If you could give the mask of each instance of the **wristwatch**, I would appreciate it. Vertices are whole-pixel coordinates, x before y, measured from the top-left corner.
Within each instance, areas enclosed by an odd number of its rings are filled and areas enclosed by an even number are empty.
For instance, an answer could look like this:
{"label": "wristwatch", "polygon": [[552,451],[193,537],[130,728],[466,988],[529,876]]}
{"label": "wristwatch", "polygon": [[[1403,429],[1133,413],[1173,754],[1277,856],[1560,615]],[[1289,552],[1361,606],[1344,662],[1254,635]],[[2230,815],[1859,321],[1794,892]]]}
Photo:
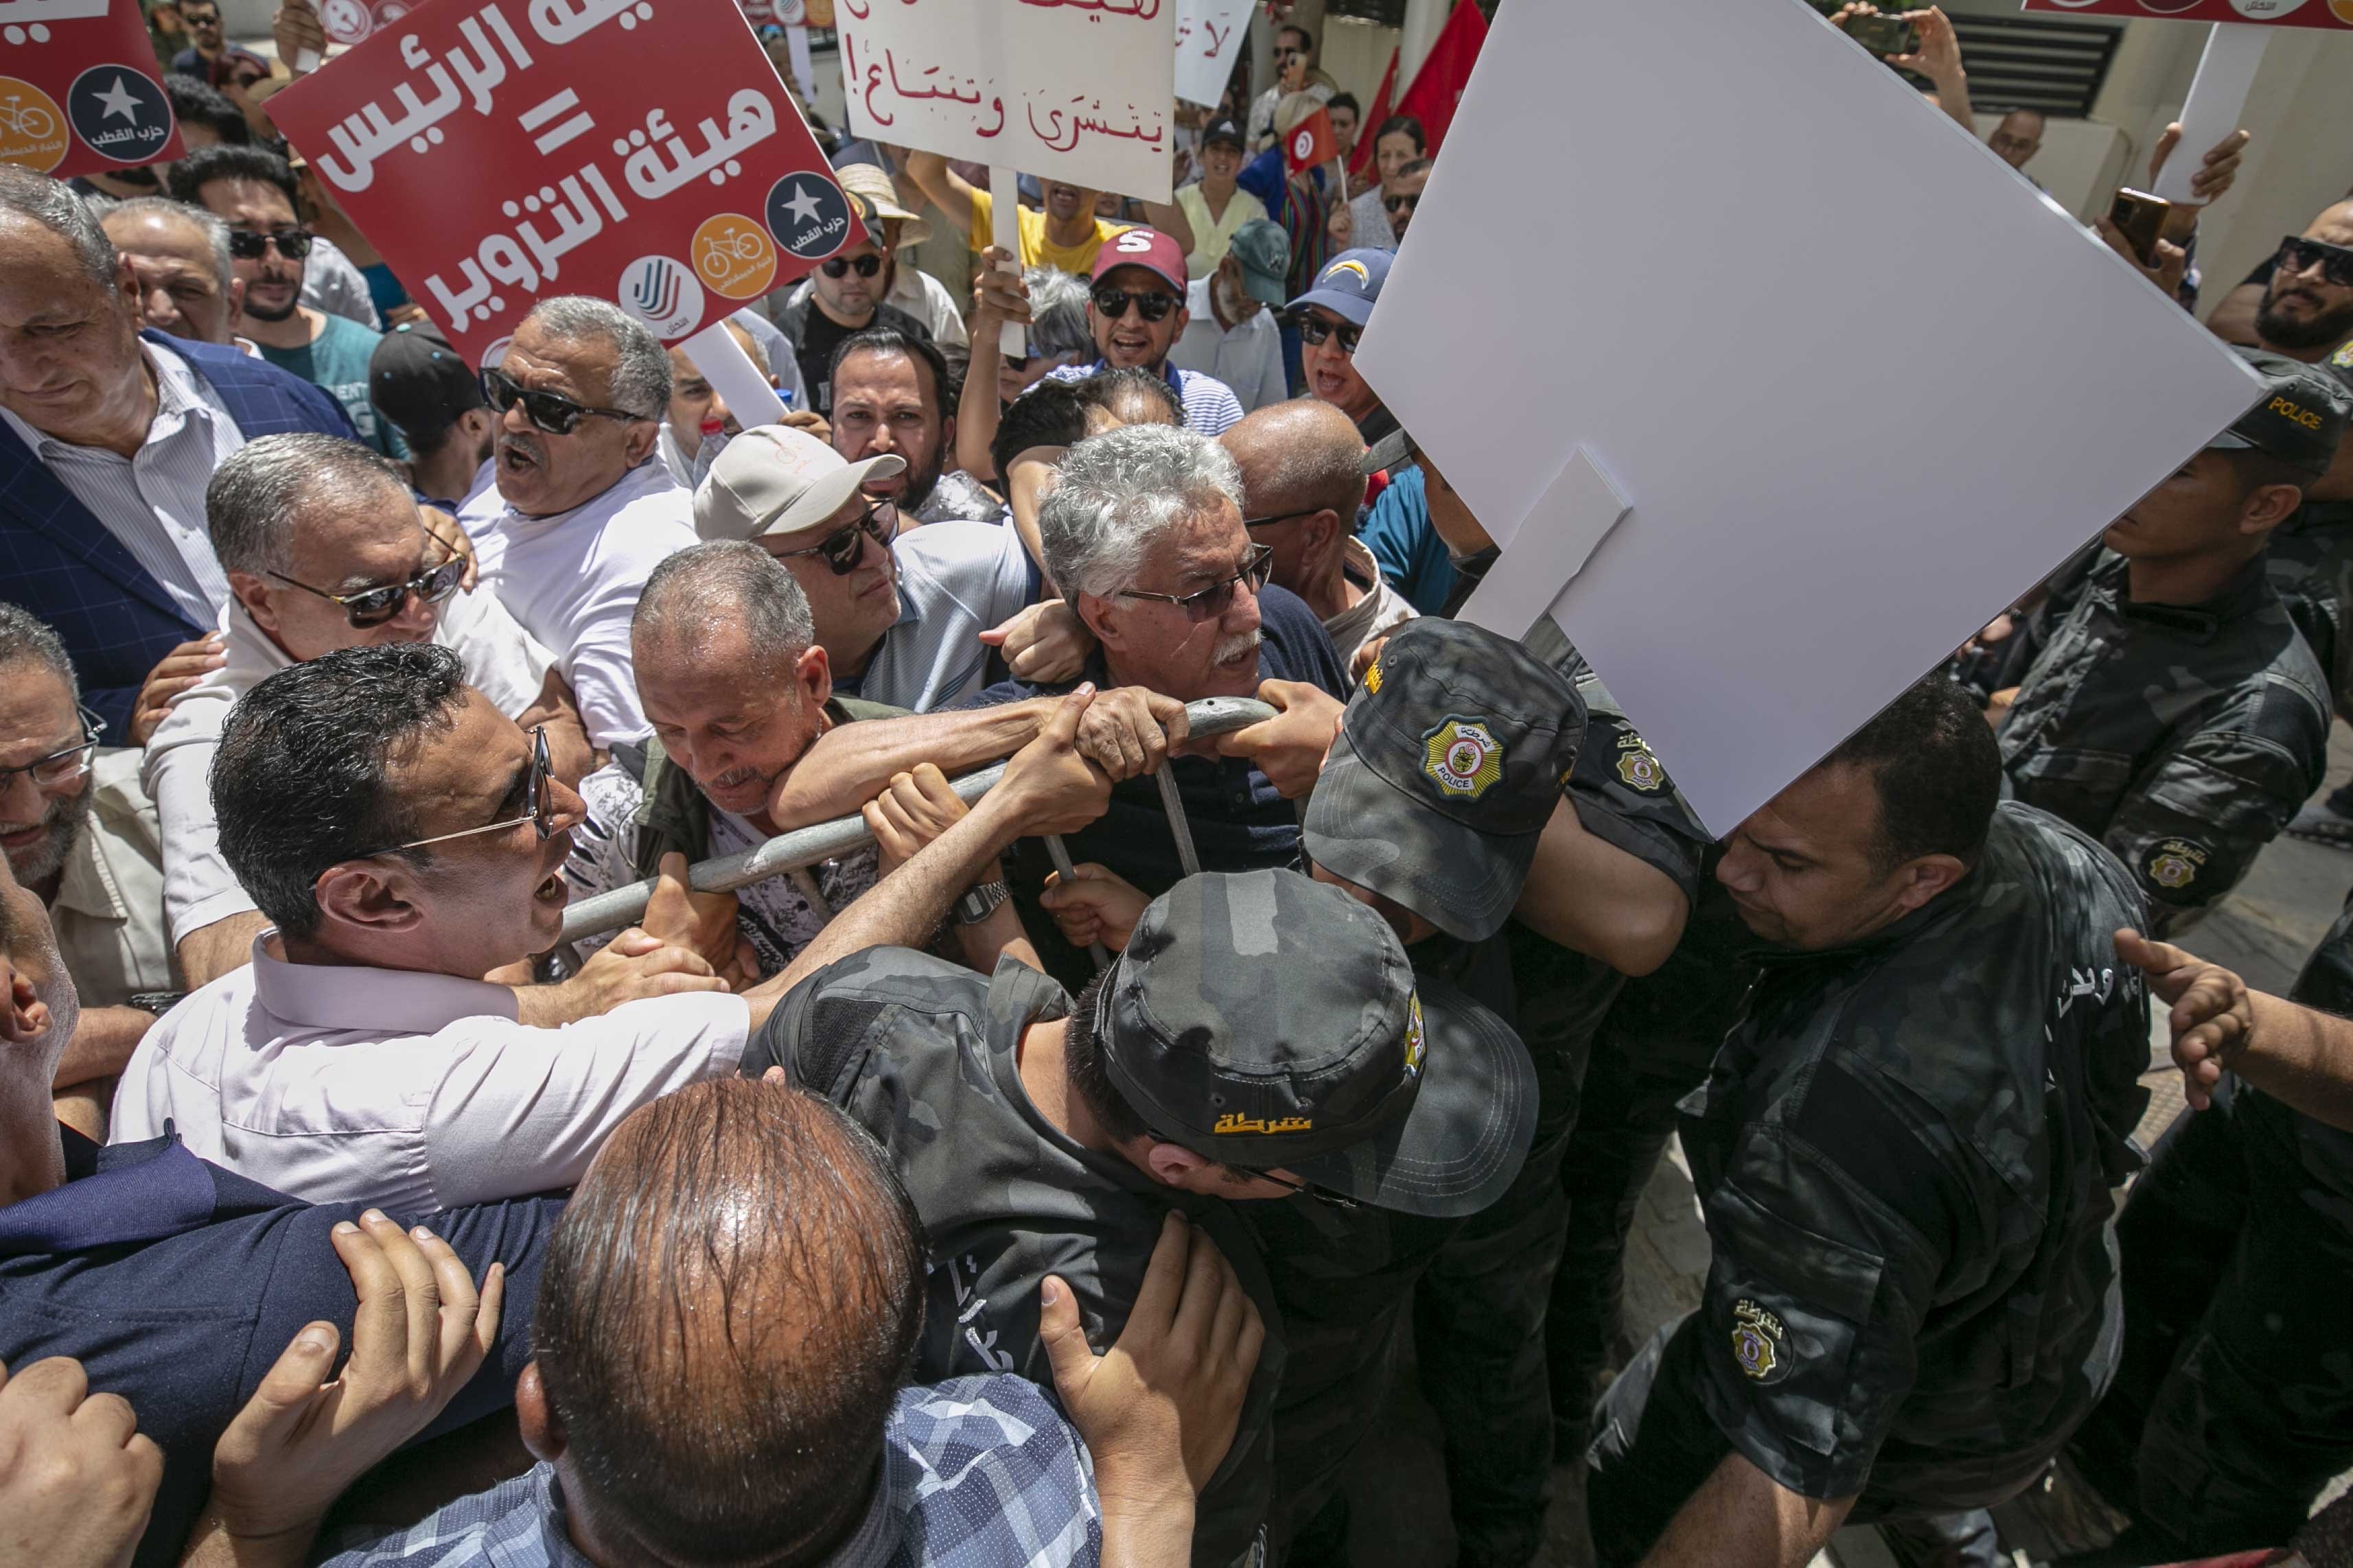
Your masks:
{"label": "wristwatch", "polygon": [[986,921],[1010,895],[1007,881],[1001,879],[974,885],[964,893],[955,906],[955,916],[958,924],[976,925]]}

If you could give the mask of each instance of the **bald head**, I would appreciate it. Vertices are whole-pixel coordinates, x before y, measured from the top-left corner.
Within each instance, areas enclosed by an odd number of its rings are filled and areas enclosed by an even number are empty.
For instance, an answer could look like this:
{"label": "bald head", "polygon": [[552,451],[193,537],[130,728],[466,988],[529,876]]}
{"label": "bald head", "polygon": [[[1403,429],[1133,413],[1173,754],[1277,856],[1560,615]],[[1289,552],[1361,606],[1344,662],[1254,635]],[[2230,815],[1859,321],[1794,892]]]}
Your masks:
{"label": "bald head", "polygon": [[2013,168],[2021,168],[2039,150],[2045,131],[2045,118],[2040,111],[2029,109],[2017,109],[2006,115],[1989,138],[1989,147]]}
{"label": "bald head", "polygon": [[1329,509],[1350,520],[1366,489],[1362,466],[1366,447],[1354,420],[1334,404],[1305,397],[1262,407],[1227,430],[1219,438],[1241,470],[1250,517],[1261,517],[1293,511]]}
{"label": "bald head", "polygon": [[700,1084],[637,1110],[613,1133],[577,1189],[551,1243],[533,1327],[537,1378],[563,1447],[558,1465],[568,1500],[600,1543],[628,1557],[672,1563],[788,1560],[853,1521],[871,1493],[887,1416],[912,1360],[922,1322],[924,1266],[919,1222],[878,1146],[830,1104],[780,1084],[731,1078]]}

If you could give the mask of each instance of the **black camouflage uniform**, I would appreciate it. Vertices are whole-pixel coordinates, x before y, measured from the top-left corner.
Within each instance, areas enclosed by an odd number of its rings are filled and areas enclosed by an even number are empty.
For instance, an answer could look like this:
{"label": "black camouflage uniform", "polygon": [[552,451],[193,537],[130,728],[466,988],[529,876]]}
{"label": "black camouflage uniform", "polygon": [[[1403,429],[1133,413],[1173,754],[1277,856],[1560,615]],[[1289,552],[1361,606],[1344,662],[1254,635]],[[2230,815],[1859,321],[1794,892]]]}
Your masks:
{"label": "black camouflage uniform", "polygon": [[[1953,889],[1846,949],[1773,953],[1703,1088],[1687,1100],[1682,1131],[1715,1251],[1701,1308],[1662,1334],[1610,1388],[1599,1418],[1588,1500],[1599,1563],[1635,1562],[1728,1453],[1739,1454],[1781,1488],[1818,1500],[1860,1495],[1855,1521],[1947,1519],[1999,1503],[2036,1478],[2105,1385],[2116,1351],[2109,1188],[2129,1171],[2148,1013],[2138,973],[2115,958],[2112,932],[2142,916],[2133,882],[2093,840],[2031,807],[2002,803],[1978,864]],[[1969,1561],[1998,1562],[1983,1539]]]}
{"label": "black camouflage uniform", "polygon": [[[2328,1127],[2226,1074],[2208,1111],[2184,1113],[2159,1142],[2118,1223],[2126,1331],[2116,1384],[2070,1447],[2080,1470],[2105,1498],[2135,1517],[2137,1527],[2118,1543],[2145,1563],[2280,1546],[2296,1533],[2323,1487],[2353,1463],[2353,1132]],[[2291,994],[2306,1005],[2353,1016],[2353,900],[2306,964]]]}
{"label": "black camouflage uniform", "polygon": [[[2010,794],[2102,838],[2140,881],[2156,933],[2181,931],[2230,889],[2323,781],[2331,707],[2328,679],[2275,585],[2262,552],[2209,601],[2190,606],[2132,602],[2127,562],[2105,551],[2053,592],[2068,607],[2049,605],[2012,639],[2000,683],[2020,689],[1998,732]],[[2208,446],[2212,450],[2254,450],[2315,476],[2327,471],[2346,435],[2349,403],[2333,376],[2279,355],[2242,350],[2265,384],[2257,404]]]}
{"label": "black camouflage uniform", "polygon": [[[1543,1286],[1523,1279],[1532,1247],[1547,1279],[1559,1232],[1556,1169],[1564,1114],[1573,1120],[1580,1060],[1551,1048],[1534,1051],[1537,1089],[1535,1138],[1517,1178],[1497,1201],[1469,1218],[1439,1219],[1368,1210],[1337,1214],[1299,1203],[1253,1206],[1246,1216],[1263,1245],[1297,1357],[1277,1416],[1281,1538],[1299,1564],[1345,1561],[1346,1500],[1339,1488],[1356,1444],[1374,1427],[1412,1302],[1423,1384],[1442,1419],[1452,1512],[1464,1565],[1526,1563],[1540,1545],[1549,1472],[1549,1416],[1541,1401]],[[1507,922],[1542,832],[1578,758],[1588,714],[1575,686],[1525,648],[1469,625],[1423,618],[1398,629],[1365,677],[1304,813],[1303,846],[1315,866],[1391,900],[1440,928],[1406,949],[1418,975],[1445,979],[1508,1020],[1520,1004]],[[1532,1389],[1538,1402],[1531,1423],[1523,1408]]]}

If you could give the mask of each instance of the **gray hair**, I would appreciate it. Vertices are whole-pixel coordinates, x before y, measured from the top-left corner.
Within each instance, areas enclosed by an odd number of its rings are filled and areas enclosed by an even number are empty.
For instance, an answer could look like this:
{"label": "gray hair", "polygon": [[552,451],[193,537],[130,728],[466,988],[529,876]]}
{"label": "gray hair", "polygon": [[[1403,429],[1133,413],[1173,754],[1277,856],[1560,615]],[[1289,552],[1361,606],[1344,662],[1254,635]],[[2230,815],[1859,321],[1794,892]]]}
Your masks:
{"label": "gray hair", "polygon": [[62,679],[77,704],[79,700],[79,681],[67,649],[60,637],[51,626],[19,605],[0,600],[0,669],[27,658],[38,661]]}
{"label": "gray hair", "polygon": [[85,272],[102,290],[113,290],[118,272],[118,255],[97,217],[67,185],[15,163],[0,163],[0,209],[36,224],[68,240]]}
{"label": "gray hair", "polygon": [[1082,592],[1106,596],[1133,581],[1153,542],[1173,524],[1226,503],[1240,510],[1244,494],[1235,461],[1218,443],[1193,432],[1160,425],[1125,426],[1081,442],[1070,449],[1060,466],[1058,480],[1040,508],[1039,522],[1046,566],[1054,582],[1066,595]]}
{"label": "gray hair", "polygon": [[1088,281],[1050,266],[1029,268],[1024,273],[1032,319],[1028,330],[1029,353],[1048,355],[1073,353],[1092,357],[1095,347],[1086,312],[1091,291]]}
{"label": "gray hair", "polygon": [[555,296],[537,303],[522,322],[565,341],[606,341],[613,345],[617,356],[610,391],[615,406],[643,418],[661,420],[672,394],[672,378],[667,351],[649,328],[611,302],[585,296]]}
{"label": "gray hair", "polygon": [[290,568],[294,529],[301,517],[323,502],[358,500],[388,486],[406,496],[406,484],[386,460],[370,449],[347,438],[315,433],[290,433],[262,437],[245,445],[218,466],[206,488],[206,516],[216,555],[225,570],[259,574]]}
{"label": "gray hair", "polygon": [[787,568],[758,545],[744,540],[704,542],[673,553],[656,565],[644,584],[631,621],[632,637],[668,641],[688,638],[702,641],[719,626],[740,626],[764,667],[775,670],[797,660],[816,641],[813,615],[802,588]]}
{"label": "gray hair", "polygon": [[117,218],[133,221],[146,217],[185,224],[198,231],[212,253],[220,287],[226,295],[232,282],[229,227],[222,218],[206,209],[159,196],[142,196],[113,203],[101,217],[101,226]]}

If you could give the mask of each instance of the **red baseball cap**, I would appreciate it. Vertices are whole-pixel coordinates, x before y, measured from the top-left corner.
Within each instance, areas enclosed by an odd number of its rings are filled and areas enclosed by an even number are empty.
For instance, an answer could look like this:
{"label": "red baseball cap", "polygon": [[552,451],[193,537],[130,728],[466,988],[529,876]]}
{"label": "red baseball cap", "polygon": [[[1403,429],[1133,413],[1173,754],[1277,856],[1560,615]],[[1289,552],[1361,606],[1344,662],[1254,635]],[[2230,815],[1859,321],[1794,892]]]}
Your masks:
{"label": "red baseball cap", "polygon": [[1130,227],[1106,239],[1102,245],[1091,276],[1098,281],[1114,268],[1129,266],[1143,267],[1169,283],[1181,296],[1188,287],[1185,254],[1171,237],[1151,227]]}

